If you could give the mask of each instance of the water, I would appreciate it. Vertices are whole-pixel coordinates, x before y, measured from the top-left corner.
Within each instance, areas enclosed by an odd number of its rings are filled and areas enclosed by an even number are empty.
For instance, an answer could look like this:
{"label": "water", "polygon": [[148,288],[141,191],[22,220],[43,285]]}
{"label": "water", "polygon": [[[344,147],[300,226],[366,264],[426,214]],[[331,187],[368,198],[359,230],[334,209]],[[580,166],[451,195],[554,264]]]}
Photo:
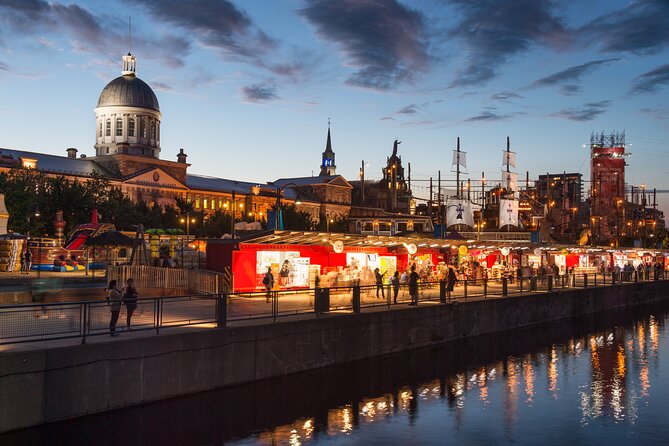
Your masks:
{"label": "water", "polygon": [[669,444],[669,328],[669,303],[659,305],[465,341],[251,384],[59,423],[0,436],[0,444],[115,444],[254,445],[267,444],[308,445],[373,444],[430,445],[453,444],[481,445],[622,444]]}

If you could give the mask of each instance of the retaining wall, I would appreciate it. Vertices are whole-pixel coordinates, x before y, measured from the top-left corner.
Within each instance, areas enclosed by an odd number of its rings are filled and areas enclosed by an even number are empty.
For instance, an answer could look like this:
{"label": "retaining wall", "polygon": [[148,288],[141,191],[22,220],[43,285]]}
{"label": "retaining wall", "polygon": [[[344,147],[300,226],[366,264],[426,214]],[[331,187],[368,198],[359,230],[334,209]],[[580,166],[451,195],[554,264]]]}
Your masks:
{"label": "retaining wall", "polygon": [[139,337],[80,345],[0,353],[0,432],[222,387],[391,353],[467,337],[511,330],[532,325],[632,306],[669,297],[669,280],[566,291],[452,304],[422,305],[417,307],[338,315],[257,325],[204,330],[185,333]]}

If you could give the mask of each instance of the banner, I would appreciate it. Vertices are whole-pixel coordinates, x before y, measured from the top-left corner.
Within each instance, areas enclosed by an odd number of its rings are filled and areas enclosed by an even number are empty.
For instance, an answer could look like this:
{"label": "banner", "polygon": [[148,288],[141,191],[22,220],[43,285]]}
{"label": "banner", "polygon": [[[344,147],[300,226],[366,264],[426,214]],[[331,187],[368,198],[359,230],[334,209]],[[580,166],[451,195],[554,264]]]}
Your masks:
{"label": "banner", "polygon": [[466,152],[454,150],[453,152],[452,165],[453,166],[459,165],[466,168]]}
{"label": "banner", "polygon": [[460,224],[474,227],[474,220],[472,206],[468,200],[456,199],[448,199],[446,202],[446,226],[448,227]]}
{"label": "banner", "polygon": [[518,201],[512,200],[501,199],[500,202],[499,227],[501,228],[507,225],[518,226]]}
{"label": "banner", "polygon": [[517,191],[517,173],[511,172],[502,171],[502,180],[501,182],[502,186],[508,190],[513,191]]}
{"label": "banner", "polygon": [[507,151],[503,151],[503,161],[502,165],[505,166],[516,167],[516,154],[515,152]]}

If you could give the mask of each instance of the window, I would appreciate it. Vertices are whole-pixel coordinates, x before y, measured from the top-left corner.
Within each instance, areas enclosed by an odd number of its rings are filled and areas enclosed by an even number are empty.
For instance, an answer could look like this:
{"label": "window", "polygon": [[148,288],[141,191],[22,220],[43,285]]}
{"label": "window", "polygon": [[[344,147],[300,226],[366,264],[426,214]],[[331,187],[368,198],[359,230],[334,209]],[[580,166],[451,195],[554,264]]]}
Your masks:
{"label": "window", "polygon": [[99,137],[102,137],[103,135],[103,123],[104,122],[100,121],[99,126]]}
{"label": "window", "polygon": [[373,231],[374,230],[372,222],[364,222],[363,224],[362,231],[369,232]]}
{"label": "window", "polygon": [[146,138],[146,131],[145,120],[142,118],[140,118],[140,137],[145,138]]}
{"label": "window", "polygon": [[115,136],[122,136],[123,127],[123,123],[121,118],[117,118],[116,121],[116,129]]}
{"label": "window", "polygon": [[130,137],[134,137],[135,135],[135,120],[134,118],[130,118],[128,122],[128,136]]}
{"label": "window", "polygon": [[195,201],[195,205],[194,207],[198,209],[200,208],[200,198],[196,198]]}
{"label": "window", "polygon": [[160,140],[160,124],[158,121],[156,124],[156,139],[159,140]]}
{"label": "window", "polygon": [[151,139],[155,140],[156,138],[156,127],[155,122],[152,121],[151,124]]}
{"label": "window", "polygon": [[107,119],[106,121],[105,136],[111,136],[111,119]]}
{"label": "window", "polygon": [[214,210],[215,210],[216,201],[213,197],[211,200],[211,209]]}
{"label": "window", "polygon": [[203,208],[206,209],[208,205],[208,200],[209,199],[205,198],[203,200]]}

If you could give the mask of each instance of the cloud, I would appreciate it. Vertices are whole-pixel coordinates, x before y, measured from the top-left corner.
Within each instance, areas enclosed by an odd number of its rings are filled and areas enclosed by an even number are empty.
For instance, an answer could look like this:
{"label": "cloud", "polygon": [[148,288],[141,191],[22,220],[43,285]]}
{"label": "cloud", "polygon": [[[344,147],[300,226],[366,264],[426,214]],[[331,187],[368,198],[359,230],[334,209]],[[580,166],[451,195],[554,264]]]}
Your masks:
{"label": "cloud", "polygon": [[242,96],[242,101],[247,102],[258,103],[267,102],[278,99],[276,92],[276,88],[274,85],[266,84],[265,85],[259,84],[245,86],[241,88]]}
{"label": "cloud", "polygon": [[634,79],[631,91],[635,94],[650,93],[662,88],[665,84],[669,83],[669,64],[668,64],[655,68],[655,69],[640,75]]}
{"label": "cloud", "polygon": [[401,108],[401,109],[395,113],[409,115],[417,113],[418,109],[418,105],[412,104]]}
{"label": "cloud", "polygon": [[519,115],[525,114],[522,112],[504,113],[500,113],[496,107],[487,107],[483,112],[478,115],[469,118],[464,120],[463,123],[471,122],[492,121],[496,121],[507,120]]}
{"label": "cloud", "polygon": [[564,109],[551,115],[557,117],[579,122],[589,121],[606,112],[607,107],[608,107],[612,101],[606,100],[598,102],[588,103],[579,108],[574,108]]}
{"label": "cloud", "polygon": [[580,92],[580,83],[581,77],[594,71],[602,66],[606,65],[619,60],[619,58],[609,58],[611,59],[595,60],[579,65],[571,67],[535,81],[528,88],[536,88],[548,86],[561,85],[560,92],[566,95],[572,95]]}
{"label": "cloud", "polygon": [[495,0],[450,0],[462,16],[456,27],[450,31],[451,37],[464,40],[468,55],[467,67],[459,73],[459,78],[450,83],[450,87],[456,87],[483,84],[496,76],[499,66],[509,61],[513,56],[529,50],[536,46],[545,46],[557,48],[565,47],[570,38],[570,34],[560,18],[554,14],[554,2],[550,0],[506,0],[502,2]]}
{"label": "cloud", "polygon": [[155,89],[159,90],[160,91],[165,91],[167,92],[172,90],[171,86],[163,82],[157,81],[153,81],[152,83],[151,81],[151,86]]}
{"label": "cloud", "polygon": [[641,113],[649,115],[659,120],[665,120],[669,119],[669,109],[657,106],[659,107],[653,107],[643,108],[639,110]]}
{"label": "cloud", "polygon": [[512,92],[506,91],[494,94],[490,97],[490,99],[500,101],[507,101],[511,99],[521,99],[524,97],[520,95]]}
{"label": "cloud", "polygon": [[[92,54],[117,52],[118,42],[126,42],[124,23],[116,18],[103,15],[97,16],[86,9],[75,4],[66,5],[58,2],[46,2],[35,0],[0,1],[0,29],[10,33],[15,40],[17,36],[27,36],[33,39],[36,32],[68,37],[73,51]],[[190,42],[184,38],[172,35],[167,35],[154,38],[147,38],[137,35],[132,41],[139,48],[143,48],[148,57],[160,59],[169,66],[182,66],[182,58],[190,49]],[[57,49],[53,42],[41,36],[38,41],[42,46]]]}
{"label": "cloud", "polygon": [[587,44],[597,41],[602,51],[614,53],[625,52],[640,54],[649,54],[658,52],[669,44],[669,2],[665,0],[635,0],[625,4],[622,8],[605,15],[597,17],[577,30],[577,34],[580,40]]}
{"label": "cloud", "polygon": [[0,62],[0,71],[4,71],[8,72],[12,70],[12,67],[6,64],[1,61]]}
{"label": "cloud", "polygon": [[251,19],[244,11],[237,8],[232,2],[225,0],[204,0],[193,2],[187,2],[168,0],[131,0],[133,5],[140,4],[147,8],[151,14],[157,18],[183,29],[206,46],[214,48],[226,55],[237,57],[257,63],[262,63],[262,55],[276,46],[276,42],[256,26]]}
{"label": "cloud", "polygon": [[357,69],[345,83],[352,86],[380,90],[389,90],[400,84],[413,81],[415,74],[426,70],[429,61],[425,19],[421,13],[394,0],[381,1],[369,0],[308,0],[307,6],[299,12],[307,21],[315,27],[318,35],[323,39],[337,43],[343,50],[348,64]]}

